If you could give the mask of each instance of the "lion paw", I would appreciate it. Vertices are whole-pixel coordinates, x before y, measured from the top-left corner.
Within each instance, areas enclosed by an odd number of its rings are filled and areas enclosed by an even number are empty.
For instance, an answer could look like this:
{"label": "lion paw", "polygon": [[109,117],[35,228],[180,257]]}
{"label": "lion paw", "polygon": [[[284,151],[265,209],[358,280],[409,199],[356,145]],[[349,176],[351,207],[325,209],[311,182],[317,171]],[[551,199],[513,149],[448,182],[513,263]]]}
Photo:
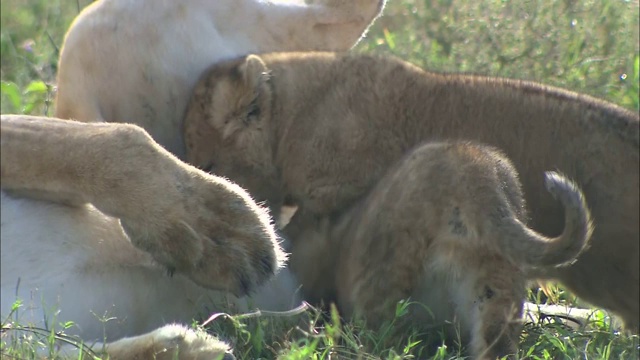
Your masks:
{"label": "lion paw", "polygon": [[229,346],[223,342],[202,331],[197,331],[175,324],[165,326],[146,334],[129,338],[125,338],[107,345],[105,349],[110,358],[115,359],[183,359],[187,360],[208,359],[231,360],[236,358],[230,352]]}
{"label": "lion paw", "polygon": [[121,219],[121,224],[135,246],[150,253],[157,261],[168,268],[170,272],[176,271],[185,275],[201,286],[213,289],[227,291],[239,296],[246,295],[270,278],[283,263],[286,257],[282,250],[267,211],[258,206],[242,188],[230,182],[194,169],[190,170],[186,175],[179,178],[175,189],[179,200],[171,202],[169,207],[155,210],[153,216],[146,216],[144,222],[132,222],[126,219]]}

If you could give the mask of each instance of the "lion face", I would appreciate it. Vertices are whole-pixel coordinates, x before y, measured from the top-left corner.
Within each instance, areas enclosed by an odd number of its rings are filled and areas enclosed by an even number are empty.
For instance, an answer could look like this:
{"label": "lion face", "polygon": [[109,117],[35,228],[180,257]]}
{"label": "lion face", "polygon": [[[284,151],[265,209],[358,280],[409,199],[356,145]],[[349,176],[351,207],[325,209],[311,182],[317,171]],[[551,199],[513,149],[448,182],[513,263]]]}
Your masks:
{"label": "lion face", "polygon": [[209,73],[204,75],[195,89],[185,119],[185,134],[187,159],[190,163],[216,175],[229,178],[249,191],[257,201],[266,201],[272,209],[278,208],[283,202],[283,196],[277,169],[274,163],[272,133],[270,123],[272,96],[269,84],[269,72],[262,60],[256,56],[250,55],[244,58],[234,60],[216,67]]}

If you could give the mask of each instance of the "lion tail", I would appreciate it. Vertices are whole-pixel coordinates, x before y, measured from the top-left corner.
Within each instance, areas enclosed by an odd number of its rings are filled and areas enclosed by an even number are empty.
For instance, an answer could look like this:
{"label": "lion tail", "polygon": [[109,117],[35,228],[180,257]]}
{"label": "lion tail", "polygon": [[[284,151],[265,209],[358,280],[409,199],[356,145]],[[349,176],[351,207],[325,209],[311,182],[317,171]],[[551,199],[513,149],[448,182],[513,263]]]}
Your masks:
{"label": "lion tail", "polygon": [[554,238],[547,237],[532,230],[513,216],[506,218],[498,230],[502,235],[496,234],[502,251],[516,263],[528,265],[534,267],[563,266],[571,264],[588,247],[593,228],[592,219],[584,196],[579,187],[573,182],[559,173],[553,172],[545,172],[545,184],[548,191],[563,204],[565,212],[565,226],[561,235]]}

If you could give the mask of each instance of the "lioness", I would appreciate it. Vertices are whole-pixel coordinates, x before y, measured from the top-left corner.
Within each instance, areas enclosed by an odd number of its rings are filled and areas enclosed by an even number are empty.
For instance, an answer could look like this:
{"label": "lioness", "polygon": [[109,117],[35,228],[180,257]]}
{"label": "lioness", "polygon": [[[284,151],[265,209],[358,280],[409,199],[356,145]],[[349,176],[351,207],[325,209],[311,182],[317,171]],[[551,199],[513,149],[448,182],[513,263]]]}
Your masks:
{"label": "lioness", "polygon": [[554,267],[572,262],[586,246],[591,233],[590,215],[581,191],[567,179],[554,173],[547,173],[545,182],[549,192],[561,202],[565,210],[565,228],[559,237],[552,239],[540,235],[527,227],[525,203],[515,169],[509,160],[496,149],[478,144],[463,142],[425,144],[408,152],[398,164],[391,167],[370,192],[347,210],[331,216],[319,218],[302,210],[296,213],[284,233],[293,243],[291,266],[303,285],[303,290],[314,300],[336,301],[343,314],[363,316],[373,326],[393,320],[397,301],[408,298],[427,306],[431,313],[416,305],[406,319],[412,325],[457,324],[448,330],[452,339],[458,333],[475,358],[493,359],[516,353],[527,279],[524,270],[534,267]]}
{"label": "lioness", "polygon": [[259,199],[268,200],[275,209],[287,200],[315,214],[330,214],[346,207],[373,187],[386,170],[410,149],[422,142],[440,139],[470,139],[498,147],[512,160],[522,179],[525,196],[531,210],[531,228],[546,234],[559,234],[563,228],[563,210],[544,190],[539,176],[548,169],[556,169],[577,182],[584,192],[595,222],[592,246],[571,267],[536,270],[531,276],[558,279],[584,300],[613,311],[622,317],[628,328],[637,331],[639,322],[639,142],[639,115],[612,104],[584,95],[525,81],[452,74],[431,73],[396,59],[372,56],[328,53],[275,53],[258,56],[252,55],[214,65],[205,72],[195,89],[185,117],[185,135],[190,163],[236,181]]}

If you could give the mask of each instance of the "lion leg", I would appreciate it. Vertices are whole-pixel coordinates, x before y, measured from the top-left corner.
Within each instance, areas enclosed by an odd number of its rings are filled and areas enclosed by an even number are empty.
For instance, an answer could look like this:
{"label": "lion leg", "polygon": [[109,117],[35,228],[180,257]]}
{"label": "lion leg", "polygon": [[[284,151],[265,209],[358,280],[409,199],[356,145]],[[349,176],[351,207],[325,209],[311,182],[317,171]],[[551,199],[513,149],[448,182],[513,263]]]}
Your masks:
{"label": "lion leg", "polygon": [[[143,133],[132,126],[122,125],[83,124],[39,117],[14,115],[3,115],[1,121],[2,189],[14,192],[23,192],[33,197],[49,200],[58,198],[73,200],[78,203],[101,203],[103,193],[108,193],[117,186],[125,190],[128,181],[133,181],[132,177],[126,178],[117,172],[126,170],[117,166],[117,162],[128,163],[118,157],[127,154],[127,149],[133,146],[142,147],[140,143],[134,145],[134,136],[143,136],[138,142],[146,140]],[[107,203],[102,208],[114,215],[126,216],[127,208],[110,209]],[[121,178],[111,184],[103,183],[109,175]]]}
{"label": "lion leg", "polygon": [[139,336],[124,338],[117,341],[105,344],[101,343],[85,344],[83,349],[70,345],[64,345],[60,350],[60,355],[65,358],[79,358],[79,352],[84,352],[86,356],[91,353],[107,357],[111,360],[134,360],[143,359],[170,360],[174,359],[189,360],[204,359],[231,360],[235,358],[231,353],[228,345],[203,331],[190,329],[177,324],[170,324],[159,328],[153,331]]}
{"label": "lion leg", "polygon": [[196,331],[174,324],[165,326],[147,334],[135,337],[122,339],[105,346],[105,353],[113,360],[155,359],[159,360],[182,359],[186,360],[197,359],[209,359],[230,360],[236,358],[229,351],[228,345],[220,341],[203,331]]}
{"label": "lion leg", "polygon": [[147,252],[171,271],[182,272],[201,286],[243,295],[269,279],[282,264],[285,257],[280,248],[268,214],[256,204],[244,190],[228,181],[205,173],[181,162],[153,141],[145,131],[134,125],[111,123],[88,123],[27,116],[1,116],[1,183],[3,191],[38,192],[57,194],[73,194],[72,198],[91,203],[103,213],[118,218],[134,246]]}
{"label": "lion leg", "polygon": [[409,298],[411,294],[411,290],[401,285],[408,279],[406,277],[394,270],[382,266],[367,270],[374,271],[368,276],[357,281],[354,285],[352,295],[353,311],[355,316],[365,318],[368,325],[375,328],[394,320],[396,306],[398,302]]}
{"label": "lion leg", "polygon": [[[345,274],[351,283],[339,286],[339,299],[343,298],[340,293],[340,289],[351,289],[348,303],[353,309],[354,315],[364,317],[369,325],[375,328],[395,320],[403,323],[406,319],[395,319],[395,311],[399,301],[409,298],[414,292],[417,283],[422,273],[423,262],[419,259],[414,258],[416,242],[404,236],[400,233],[389,233],[387,237],[382,233],[365,233],[365,241],[358,240],[363,238],[355,238],[350,252],[355,261],[346,264],[342,262],[341,267],[354,267],[337,273]],[[347,311],[351,310],[346,306]]]}

